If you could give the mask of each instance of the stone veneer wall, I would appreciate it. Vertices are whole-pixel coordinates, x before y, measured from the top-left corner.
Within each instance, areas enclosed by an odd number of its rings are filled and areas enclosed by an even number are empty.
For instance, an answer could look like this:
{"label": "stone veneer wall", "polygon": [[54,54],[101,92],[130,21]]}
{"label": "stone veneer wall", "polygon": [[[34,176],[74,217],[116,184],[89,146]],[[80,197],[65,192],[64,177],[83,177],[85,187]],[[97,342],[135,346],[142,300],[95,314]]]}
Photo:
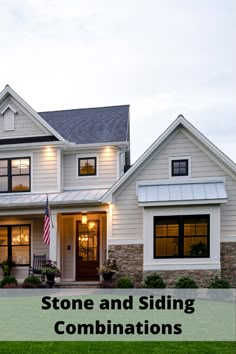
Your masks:
{"label": "stone veneer wall", "polygon": [[221,262],[222,270],[182,270],[160,271],[143,271],[143,244],[117,245],[110,245],[108,252],[109,258],[115,258],[117,262],[119,269],[118,277],[124,276],[128,276],[132,279],[136,286],[140,286],[142,284],[143,280],[148,274],[157,273],[162,276],[168,287],[174,287],[177,279],[184,276],[190,277],[196,281],[199,287],[207,287],[212,278],[216,276],[221,277],[229,281],[229,282],[232,287],[236,287],[236,242],[223,242],[221,245]]}
{"label": "stone veneer wall", "polygon": [[[118,277],[125,276],[129,276],[132,280],[134,282],[135,286],[139,286],[142,282],[143,276],[143,244],[131,244],[127,245],[109,245],[108,256],[110,258],[115,258],[119,269]],[[114,276],[114,281],[116,278]]]}
{"label": "stone veneer wall", "polygon": [[221,274],[222,278],[223,278],[229,281],[229,282],[232,287],[236,287],[236,242],[222,242],[221,245]]}

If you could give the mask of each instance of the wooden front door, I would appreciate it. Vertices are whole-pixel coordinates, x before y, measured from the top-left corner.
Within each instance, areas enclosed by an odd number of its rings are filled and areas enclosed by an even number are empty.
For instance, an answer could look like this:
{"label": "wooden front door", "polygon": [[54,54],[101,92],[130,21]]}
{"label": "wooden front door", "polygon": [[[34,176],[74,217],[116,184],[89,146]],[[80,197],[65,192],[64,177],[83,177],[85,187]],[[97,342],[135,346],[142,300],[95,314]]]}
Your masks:
{"label": "wooden front door", "polygon": [[76,228],[76,280],[80,281],[97,280],[99,279],[98,272],[97,268],[99,267],[99,221],[88,221],[87,224],[82,224],[81,221],[77,221]]}

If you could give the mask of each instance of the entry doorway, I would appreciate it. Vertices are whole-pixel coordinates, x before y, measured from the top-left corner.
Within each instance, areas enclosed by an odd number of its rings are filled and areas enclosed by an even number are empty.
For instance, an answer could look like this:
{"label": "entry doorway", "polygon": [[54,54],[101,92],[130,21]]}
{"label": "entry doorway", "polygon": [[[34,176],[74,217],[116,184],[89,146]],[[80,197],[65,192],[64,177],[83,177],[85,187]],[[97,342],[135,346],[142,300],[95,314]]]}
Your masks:
{"label": "entry doorway", "polygon": [[84,224],[80,221],[76,221],[76,281],[93,281],[99,280],[98,270],[97,269],[99,266],[99,231],[100,229],[99,220],[91,220]]}

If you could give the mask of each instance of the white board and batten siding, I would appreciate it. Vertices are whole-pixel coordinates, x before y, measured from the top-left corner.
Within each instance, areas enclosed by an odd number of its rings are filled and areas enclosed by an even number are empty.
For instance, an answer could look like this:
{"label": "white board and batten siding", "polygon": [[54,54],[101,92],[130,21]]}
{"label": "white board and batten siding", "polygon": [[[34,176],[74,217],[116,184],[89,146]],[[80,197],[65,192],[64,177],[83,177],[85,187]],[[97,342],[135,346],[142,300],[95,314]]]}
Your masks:
{"label": "white board and batten siding", "polygon": [[[116,148],[107,148],[103,148],[85,151],[84,150],[74,153],[64,154],[63,159],[63,185],[64,189],[77,189],[82,187],[91,188],[95,186],[98,188],[110,187],[117,179],[118,161],[119,156]],[[78,163],[77,161],[79,157],[97,157],[97,176],[78,176]]]}
{"label": "white board and batten siding", "polygon": [[230,173],[229,174],[218,164],[214,161],[214,157],[210,157],[210,152],[205,153],[198,143],[194,144],[194,138],[189,139],[180,129],[176,134],[173,134],[165,145],[151,155],[146,162],[141,165],[131,178],[127,180],[124,184],[115,194],[115,204],[113,207],[113,218],[112,239],[122,241],[129,240],[134,243],[139,241],[143,243],[143,207],[139,207],[136,192],[136,184],[138,181],[159,180],[169,179],[169,161],[170,157],[186,156],[191,157],[191,178],[220,177],[224,177],[226,189],[228,197],[228,202],[221,206],[221,240],[227,240],[229,238],[236,237],[236,181]]}

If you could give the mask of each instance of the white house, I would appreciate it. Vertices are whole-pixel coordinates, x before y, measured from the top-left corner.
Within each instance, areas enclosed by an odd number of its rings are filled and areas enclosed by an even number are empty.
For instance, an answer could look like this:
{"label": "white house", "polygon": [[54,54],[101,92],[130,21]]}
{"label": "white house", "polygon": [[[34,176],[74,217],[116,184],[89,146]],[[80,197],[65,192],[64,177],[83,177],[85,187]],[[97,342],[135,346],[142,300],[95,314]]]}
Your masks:
{"label": "white house", "polygon": [[[221,275],[236,286],[236,165],[183,117],[179,116],[173,123],[137,161],[131,168],[126,170],[130,163],[129,138],[129,105],[37,113],[14,91],[7,85],[0,94],[0,262],[11,258],[16,264],[14,271],[17,278],[22,280],[26,277],[34,254],[46,254],[48,258],[57,261],[61,268],[63,281],[73,281],[98,280],[97,269],[108,257],[116,258],[120,273],[131,276],[138,285],[146,274],[154,271],[162,274],[170,286],[181,275],[190,275],[204,287],[214,275]],[[48,194],[51,212],[50,245],[43,244],[43,225],[46,194]]]}

